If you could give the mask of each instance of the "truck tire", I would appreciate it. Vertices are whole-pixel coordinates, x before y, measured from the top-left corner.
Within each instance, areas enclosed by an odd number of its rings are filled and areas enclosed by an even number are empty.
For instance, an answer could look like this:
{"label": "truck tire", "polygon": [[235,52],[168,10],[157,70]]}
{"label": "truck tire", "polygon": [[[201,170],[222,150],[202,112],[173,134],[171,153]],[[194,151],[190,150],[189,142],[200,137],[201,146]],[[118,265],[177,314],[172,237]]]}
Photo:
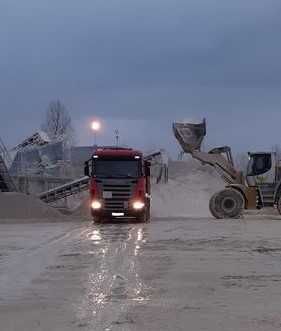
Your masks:
{"label": "truck tire", "polygon": [[245,204],[244,198],[242,194],[236,190],[232,189],[225,189],[213,195],[210,201],[209,207],[211,213],[215,218],[220,219],[225,219],[229,218],[236,219],[242,216]]}
{"label": "truck tire", "polygon": [[93,220],[95,224],[102,224],[103,222],[103,218],[99,216],[95,216]]}
{"label": "truck tire", "polygon": [[151,218],[151,206],[150,199],[147,199],[147,203],[146,216],[146,222],[150,222]]}
{"label": "truck tire", "polygon": [[281,215],[281,195],[280,195],[277,201],[277,209],[280,215]]}
{"label": "truck tire", "polygon": [[137,221],[141,223],[146,223],[150,221],[150,217],[149,213],[150,214],[148,210],[146,209],[141,215],[137,217]]}

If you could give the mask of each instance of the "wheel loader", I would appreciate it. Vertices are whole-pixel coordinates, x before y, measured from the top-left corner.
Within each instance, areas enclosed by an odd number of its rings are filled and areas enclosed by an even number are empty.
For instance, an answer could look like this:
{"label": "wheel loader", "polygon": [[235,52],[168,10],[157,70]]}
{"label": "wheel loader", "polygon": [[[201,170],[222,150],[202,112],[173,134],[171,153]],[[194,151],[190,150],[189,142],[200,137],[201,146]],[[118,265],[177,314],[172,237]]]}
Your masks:
{"label": "wheel loader", "polygon": [[211,165],[223,179],[226,184],[225,189],[214,194],[211,198],[209,204],[211,214],[217,219],[232,218],[240,218],[244,210],[257,209],[261,209],[265,207],[276,207],[280,215],[281,213],[281,165],[275,152],[264,152],[248,153],[249,159],[247,170],[245,178],[242,172],[236,170],[234,164],[230,147],[226,146],[215,148],[208,152],[201,151],[201,145],[206,134],[206,120],[199,124],[185,123],[173,123],[173,131],[175,136],[182,148],[184,153],[189,153],[195,159],[199,160],[203,164]]}

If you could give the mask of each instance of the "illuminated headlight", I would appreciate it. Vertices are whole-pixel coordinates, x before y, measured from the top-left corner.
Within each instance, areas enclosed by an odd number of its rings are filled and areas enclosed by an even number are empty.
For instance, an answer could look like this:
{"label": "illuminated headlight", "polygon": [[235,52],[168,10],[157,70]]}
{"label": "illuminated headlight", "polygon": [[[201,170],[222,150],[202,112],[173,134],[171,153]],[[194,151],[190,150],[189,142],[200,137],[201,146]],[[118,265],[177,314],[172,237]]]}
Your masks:
{"label": "illuminated headlight", "polygon": [[91,204],[91,208],[94,210],[98,210],[101,209],[102,205],[100,201],[94,200]]}
{"label": "illuminated headlight", "polygon": [[133,204],[133,208],[136,210],[140,210],[144,208],[145,204],[141,201],[135,201]]}

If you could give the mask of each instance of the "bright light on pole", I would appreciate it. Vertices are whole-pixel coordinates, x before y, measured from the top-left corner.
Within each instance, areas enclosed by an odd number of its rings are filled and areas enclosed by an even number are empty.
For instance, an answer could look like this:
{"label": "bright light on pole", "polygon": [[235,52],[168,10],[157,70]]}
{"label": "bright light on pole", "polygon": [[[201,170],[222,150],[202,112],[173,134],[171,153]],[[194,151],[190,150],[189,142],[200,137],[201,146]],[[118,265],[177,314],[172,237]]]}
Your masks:
{"label": "bright light on pole", "polygon": [[91,125],[93,131],[99,131],[101,127],[101,125],[99,121],[93,121]]}
{"label": "bright light on pole", "polygon": [[98,121],[94,121],[91,123],[91,127],[94,132],[94,144],[97,145],[97,133],[100,129],[101,127],[101,123]]}

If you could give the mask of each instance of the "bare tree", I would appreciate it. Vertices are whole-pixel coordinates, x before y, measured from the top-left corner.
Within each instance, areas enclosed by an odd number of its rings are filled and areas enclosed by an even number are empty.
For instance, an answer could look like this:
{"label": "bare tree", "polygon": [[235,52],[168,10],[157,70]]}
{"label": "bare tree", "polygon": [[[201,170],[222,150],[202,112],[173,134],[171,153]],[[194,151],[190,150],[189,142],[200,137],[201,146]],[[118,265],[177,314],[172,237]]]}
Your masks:
{"label": "bare tree", "polygon": [[54,141],[59,140],[63,140],[73,145],[75,141],[75,133],[72,124],[71,117],[65,106],[58,100],[50,103],[48,108],[46,112],[46,116],[45,120],[41,126],[42,130],[46,132],[51,140]]}

